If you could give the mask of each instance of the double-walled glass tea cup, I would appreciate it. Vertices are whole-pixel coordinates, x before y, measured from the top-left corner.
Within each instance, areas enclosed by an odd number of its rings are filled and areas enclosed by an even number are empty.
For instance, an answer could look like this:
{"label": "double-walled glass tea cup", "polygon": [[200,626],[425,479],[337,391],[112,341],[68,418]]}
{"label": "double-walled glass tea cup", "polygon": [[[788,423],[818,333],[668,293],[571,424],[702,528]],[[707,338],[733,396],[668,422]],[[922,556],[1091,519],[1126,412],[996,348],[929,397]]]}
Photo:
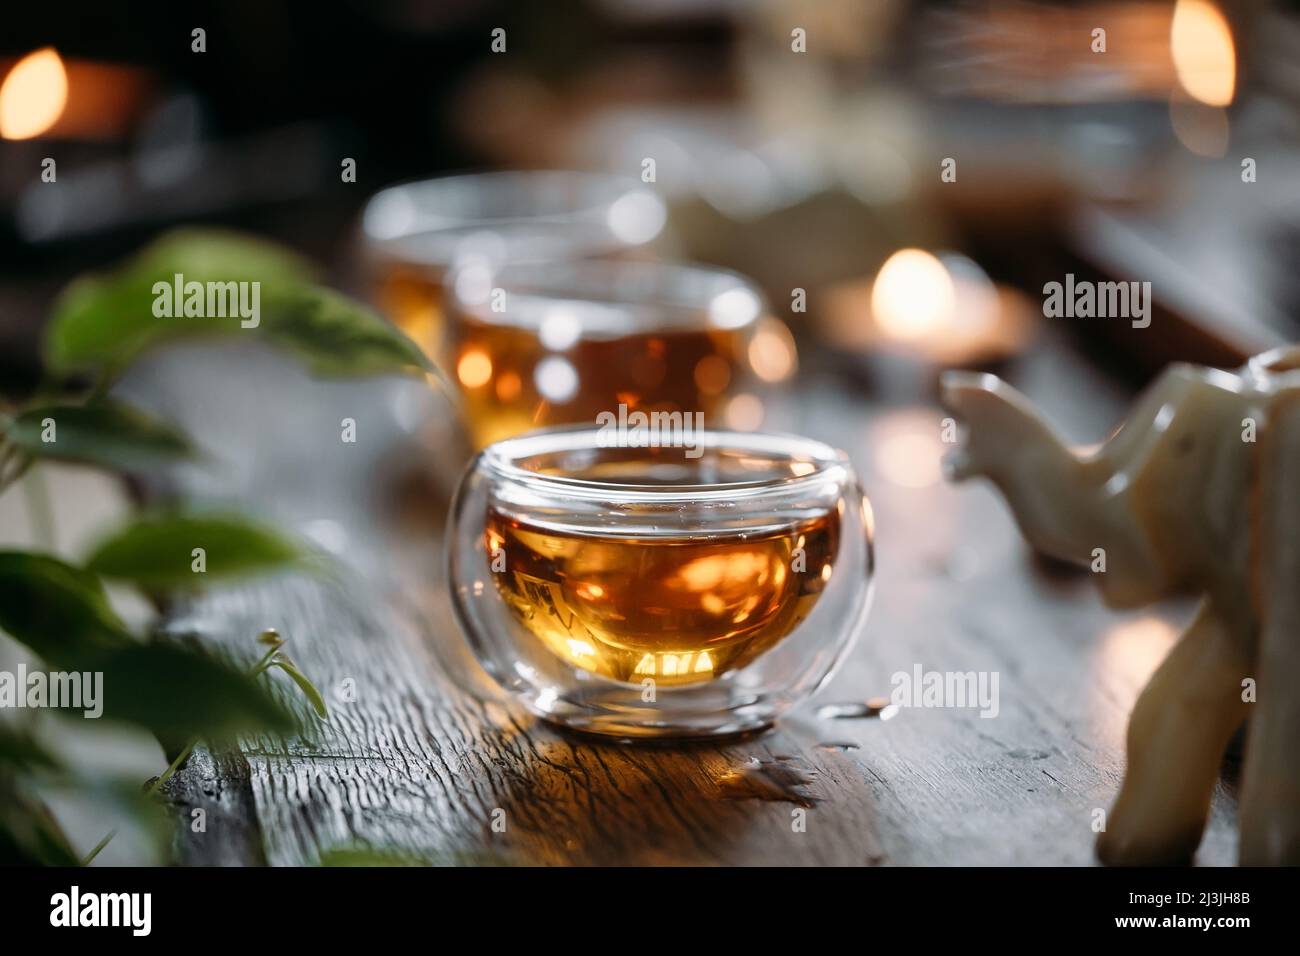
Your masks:
{"label": "double-walled glass tea cup", "polygon": [[668,444],[659,436],[585,427],[539,431],[491,445],[476,457],[457,490],[447,542],[448,572],[457,619],[477,660],[498,684],[546,720],[580,730],[626,737],[708,736],[764,728],[822,685],[853,641],[866,615],[873,567],[871,510],[846,459],[827,445],[796,437],[723,431],[681,432]]}

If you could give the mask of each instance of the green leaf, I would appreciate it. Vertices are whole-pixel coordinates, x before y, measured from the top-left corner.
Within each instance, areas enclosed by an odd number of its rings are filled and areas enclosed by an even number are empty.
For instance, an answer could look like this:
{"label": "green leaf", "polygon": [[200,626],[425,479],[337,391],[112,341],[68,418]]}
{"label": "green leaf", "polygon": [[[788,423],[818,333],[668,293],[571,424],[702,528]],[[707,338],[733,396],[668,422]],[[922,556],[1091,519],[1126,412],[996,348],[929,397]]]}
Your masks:
{"label": "green leaf", "polygon": [[314,280],[317,270],[309,261],[281,244],[264,238],[232,230],[213,228],[185,227],[167,232],[144,248],[130,263],[135,271],[149,276],[171,278],[168,273],[182,273],[188,281],[259,281],[265,285],[281,287],[307,283]]}
{"label": "green leaf", "polygon": [[[12,443],[31,456],[83,462],[123,470],[135,470],[193,457],[195,452],[186,436],[174,427],[123,403],[105,400],[84,406],[47,406],[29,409],[16,417],[5,432]],[[53,422],[52,442],[42,440],[46,430],[43,424],[47,419]]]}
{"label": "green leaf", "polygon": [[29,772],[34,770],[53,771],[59,767],[59,761],[47,751],[26,731],[13,725],[13,721],[0,721],[0,773],[7,770]]}
{"label": "green leaf", "polygon": [[0,866],[78,866],[80,861],[54,817],[42,802],[19,786],[17,781],[0,777]]}
{"label": "green leaf", "polygon": [[290,661],[282,657],[278,657],[271,662],[270,666],[279,668],[289,675],[309,701],[318,715],[322,719],[328,719],[328,711],[323,697],[320,692],[308,678]]}
{"label": "green leaf", "polygon": [[295,289],[273,308],[264,313],[262,324],[268,338],[298,355],[314,374],[331,377],[421,373],[432,371],[432,365],[421,349],[394,326],[360,303],[325,287]]}
{"label": "green leaf", "polygon": [[[150,591],[196,587],[211,579],[247,576],[296,562],[306,557],[305,551],[278,532],[254,520],[234,514],[188,514],[165,512],[142,515],[97,545],[87,562],[87,568],[106,577],[128,580]],[[204,572],[195,571],[195,549],[203,549]]]}
{"label": "green leaf", "polygon": [[165,740],[200,736],[210,739],[257,731],[286,732],[296,728],[292,716],[252,677],[198,651],[169,642],[150,642],[108,652],[85,662],[84,669],[103,672],[103,718],[143,725]]}
{"label": "green leaf", "polygon": [[[391,324],[360,303],[338,293],[312,284],[312,268],[295,254],[264,240],[222,231],[188,229],[166,234],[116,271],[79,279],[60,296],[46,339],[45,355],[48,366],[60,373],[91,369],[117,370],[150,345],[180,336],[238,333],[256,336],[296,353],[314,373],[326,376],[352,376],[433,371],[423,351]],[[245,329],[238,317],[155,317],[154,304],[164,285],[173,286],[177,274],[186,282],[259,282],[259,324]]]}
{"label": "green leaf", "polygon": [[14,551],[0,552],[0,627],[51,665],[73,661],[89,652],[128,644],[133,639],[109,604],[99,580],[95,575],[49,556]]}
{"label": "green leaf", "polygon": [[115,271],[78,279],[61,294],[47,332],[44,351],[47,365],[60,373],[104,367],[119,368],[146,347],[162,339],[198,334],[226,333],[241,330],[239,318],[158,317],[154,313],[156,283],[172,284],[179,273],[185,282],[260,282],[260,305],[263,310],[312,280],[314,270],[307,261],[278,245],[259,238],[222,230],[189,228],[166,233]]}

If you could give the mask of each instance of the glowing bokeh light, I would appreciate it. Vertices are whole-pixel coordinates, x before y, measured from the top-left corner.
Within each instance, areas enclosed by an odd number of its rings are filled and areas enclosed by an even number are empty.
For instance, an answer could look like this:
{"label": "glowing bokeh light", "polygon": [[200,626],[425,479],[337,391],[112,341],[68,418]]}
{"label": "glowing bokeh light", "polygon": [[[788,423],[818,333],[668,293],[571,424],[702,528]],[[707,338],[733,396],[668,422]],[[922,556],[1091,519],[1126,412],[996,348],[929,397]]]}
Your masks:
{"label": "glowing bokeh light", "polygon": [[727,404],[724,417],[728,427],[740,431],[754,431],[762,426],[765,410],[762,401],[752,394],[743,393],[734,396]]}
{"label": "glowing bokeh light", "polygon": [[40,135],[50,129],[63,114],[68,98],[67,74],[58,53],[52,48],[44,48],[25,56],[13,67],[0,86],[0,137],[11,140],[29,139]]}
{"label": "glowing bokeh light", "polygon": [[538,392],[546,399],[557,404],[567,403],[577,392],[579,381],[578,373],[572,364],[567,360],[558,356],[552,356],[539,363],[535,369],[534,382]]}
{"label": "glowing bokeh light", "polygon": [[1231,31],[1225,18],[1218,8],[1205,0],[1178,0],[1173,15],[1171,29],[1171,53],[1178,81],[1189,95],[1203,104],[1222,107],[1230,104],[1234,98],[1236,73],[1235,49]]}
{"label": "glowing bokeh light", "polygon": [[462,355],[457,366],[457,376],[463,386],[470,388],[476,388],[485,385],[492,377],[493,368],[491,360],[484,352],[477,350],[469,350]]}
{"label": "glowing bokeh light", "polygon": [[797,362],[796,346],[788,327],[778,319],[763,319],[749,344],[748,357],[755,374],[765,382],[774,383],[785,380],[794,372]]}
{"label": "glowing bokeh light", "polygon": [[932,336],[952,324],[955,304],[955,292],[951,275],[940,260],[933,255],[920,249],[902,249],[890,256],[880,269],[872,288],[872,308],[876,323],[883,332],[903,341],[918,341]]}

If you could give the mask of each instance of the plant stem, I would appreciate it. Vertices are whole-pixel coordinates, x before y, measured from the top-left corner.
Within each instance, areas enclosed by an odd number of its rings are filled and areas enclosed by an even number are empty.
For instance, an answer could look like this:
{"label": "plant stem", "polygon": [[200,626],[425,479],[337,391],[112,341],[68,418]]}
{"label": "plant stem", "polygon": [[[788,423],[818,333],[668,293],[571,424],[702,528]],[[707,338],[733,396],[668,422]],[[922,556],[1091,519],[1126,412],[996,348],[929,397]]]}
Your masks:
{"label": "plant stem", "polygon": [[118,830],[114,828],[102,838],[99,842],[81,861],[80,865],[84,867],[89,865],[114,837]]}
{"label": "plant stem", "polygon": [[249,678],[255,678],[265,671],[271,664],[273,660],[278,653],[284,642],[282,641],[269,650],[249,672]]}
{"label": "plant stem", "polygon": [[30,464],[30,460],[11,443],[0,440],[0,491],[4,490],[18,479]]}
{"label": "plant stem", "polygon": [[191,754],[198,741],[197,737],[192,739],[182,751],[172,762],[162,775],[158,777],[146,793],[150,796],[156,794],[161,787],[172,777]]}

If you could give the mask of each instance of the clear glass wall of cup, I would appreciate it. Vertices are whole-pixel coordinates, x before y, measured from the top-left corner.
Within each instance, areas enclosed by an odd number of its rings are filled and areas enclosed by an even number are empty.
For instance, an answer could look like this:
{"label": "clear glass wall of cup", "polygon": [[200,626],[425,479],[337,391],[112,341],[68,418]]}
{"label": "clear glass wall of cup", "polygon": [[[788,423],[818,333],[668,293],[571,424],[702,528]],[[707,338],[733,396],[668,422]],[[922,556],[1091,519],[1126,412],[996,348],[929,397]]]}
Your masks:
{"label": "clear glass wall of cup", "polygon": [[794,374],[796,347],[785,325],[768,314],[763,298],[752,282],[736,273],[714,268],[652,261],[593,259],[578,261],[516,263],[495,269],[479,262],[457,269],[447,289],[446,326],[438,361],[461,391],[469,436],[479,447],[535,428],[570,423],[595,423],[600,415],[699,414],[704,422],[756,429],[762,422],[762,391]]}
{"label": "clear glass wall of cup", "polygon": [[627,254],[646,247],[662,233],[667,212],[661,200],[641,182],[603,174],[560,171],[510,171],[459,175],[407,183],[382,190],[368,201],[361,222],[363,258],[372,277],[376,303],[382,312],[434,357],[440,333],[444,283],[449,272],[466,261],[499,265],[504,262]]}
{"label": "clear glass wall of cup", "polygon": [[867,612],[873,568],[872,511],[845,456],[818,442],[789,436],[707,430],[676,445],[622,446],[595,428],[546,429],[493,444],[479,454],[461,481],[452,509],[446,552],[454,608],[472,653],[495,682],[544,719],[582,731],[633,738],[722,735],[763,728],[824,684],[859,632]]}

